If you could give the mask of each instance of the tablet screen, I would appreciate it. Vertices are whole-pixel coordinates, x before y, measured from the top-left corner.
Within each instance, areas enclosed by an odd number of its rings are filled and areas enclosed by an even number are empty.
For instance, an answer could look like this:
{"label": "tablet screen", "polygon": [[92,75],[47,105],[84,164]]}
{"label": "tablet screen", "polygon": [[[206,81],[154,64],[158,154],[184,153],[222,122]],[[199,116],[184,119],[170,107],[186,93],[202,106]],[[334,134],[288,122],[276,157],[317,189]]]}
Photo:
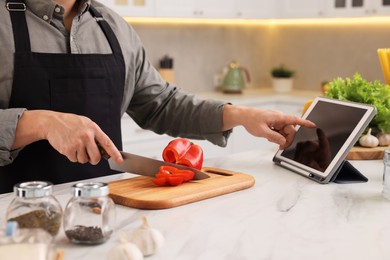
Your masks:
{"label": "tablet screen", "polygon": [[315,123],[317,127],[313,128],[301,127],[298,129],[292,144],[287,148],[278,152],[276,156],[283,161],[288,162],[300,168],[324,177],[328,176],[336,166],[340,164],[340,160],[344,159],[349,150],[356,142],[375,113],[375,109],[371,106],[349,102],[343,102],[325,98],[317,98],[310,107],[303,117]]}

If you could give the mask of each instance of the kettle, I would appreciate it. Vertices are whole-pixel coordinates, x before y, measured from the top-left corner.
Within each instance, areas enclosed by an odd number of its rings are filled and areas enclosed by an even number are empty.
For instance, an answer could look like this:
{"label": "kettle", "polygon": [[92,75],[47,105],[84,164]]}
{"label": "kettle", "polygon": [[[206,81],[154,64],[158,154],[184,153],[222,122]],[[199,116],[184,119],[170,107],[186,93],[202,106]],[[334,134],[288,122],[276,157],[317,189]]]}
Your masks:
{"label": "kettle", "polygon": [[233,61],[229,64],[227,72],[223,80],[222,88],[223,92],[228,93],[242,93],[242,91],[245,86],[245,80],[243,74],[245,74],[248,83],[250,80],[249,71],[245,68],[240,66],[237,62]]}

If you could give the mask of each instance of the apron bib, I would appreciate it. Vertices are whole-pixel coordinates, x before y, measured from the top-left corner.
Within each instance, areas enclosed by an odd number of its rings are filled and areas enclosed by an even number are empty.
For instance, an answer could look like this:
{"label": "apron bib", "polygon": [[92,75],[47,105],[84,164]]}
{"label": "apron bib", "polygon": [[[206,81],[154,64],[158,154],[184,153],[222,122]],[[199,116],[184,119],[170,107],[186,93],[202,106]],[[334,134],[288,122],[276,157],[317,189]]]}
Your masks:
{"label": "apron bib", "polygon": [[[121,129],[121,117],[120,108],[123,96],[125,77],[125,64],[119,43],[112,30],[108,24],[91,5],[89,11],[99,24],[105,35],[112,49],[112,54],[65,54],[35,53],[31,52],[28,30],[24,11],[16,10],[25,7],[24,2],[12,0],[12,5],[8,5],[12,21],[16,51],[14,57],[14,71],[12,91],[9,108],[24,107],[31,110],[41,109],[83,115],[94,121],[111,139],[119,150],[122,150]],[[51,181],[56,184],[98,177],[116,173],[110,169],[107,161],[103,159],[97,165],[73,163],[54,149],[45,139],[26,146],[19,154],[12,164],[0,168],[0,193],[10,192],[16,183],[33,180]]]}

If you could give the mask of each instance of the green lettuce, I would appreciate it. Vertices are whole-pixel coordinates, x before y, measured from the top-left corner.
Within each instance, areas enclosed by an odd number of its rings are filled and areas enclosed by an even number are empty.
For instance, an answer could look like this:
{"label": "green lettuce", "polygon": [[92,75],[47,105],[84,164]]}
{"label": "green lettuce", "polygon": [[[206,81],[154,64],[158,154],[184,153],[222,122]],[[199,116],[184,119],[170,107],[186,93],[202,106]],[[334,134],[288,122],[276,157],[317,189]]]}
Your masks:
{"label": "green lettuce", "polygon": [[377,113],[369,125],[369,128],[372,128],[373,133],[376,134],[380,132],[390,133],[390,86],[384,84],[377,80],[373,82],[369,82],[362,78],[362,77],[359,73],[355,73],[353,79],[347,78],[343,79],[339,78],[329,82],[329,87],[324,96],[341,100],[345,100],[368,104],[375,106],[377,109]]}

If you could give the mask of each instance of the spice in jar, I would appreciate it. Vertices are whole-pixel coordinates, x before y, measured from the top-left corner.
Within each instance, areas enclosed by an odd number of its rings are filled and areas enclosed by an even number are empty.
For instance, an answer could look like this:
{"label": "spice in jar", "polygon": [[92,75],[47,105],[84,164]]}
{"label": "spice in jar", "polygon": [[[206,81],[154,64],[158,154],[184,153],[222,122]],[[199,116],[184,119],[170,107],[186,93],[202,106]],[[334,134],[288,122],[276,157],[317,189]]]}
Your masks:
{"label": "spice in jar", "polygon": [[104,237],[101,228],[97,227],[89,226],[75,226],[75,228],[73,229],[67,230],[65,231],[66,235],[70,240],[81,241],[85,242],[92,241],[96,243],[100,243],[104,241]]}
{"label": "spice in jar", "polygon": [[17,217],[11,218],[7,221],[16,221],[20,228],[41,228],[45,230],[53,236],[57,234],[60,228],[62,215],[59,213],[54,211],[50,212],[46,212],[43,210],[35,210],[28,213],[21,215]]}
{"label": "spice in jar", "polygon": [[109,186],[105,183],[91,182],[89,183],[78,183],[73,186],[73,196],[68,203],[64,212],[64,230],[67,237],[71,242],[79,244],[99,244],[105,242],[110,237],[113,232],[115,219],[115,205],[109,195]]}
{"label": "spice in jar", "polygon": [[6,217],[7,221],[16,221],[20,228],[40,228],[45,230],[53,236],[57,234],[60,228],[62,220],[62,210],[60,204],[52,194],[52,185],[50,182],[38,181],[32,181],[16,184],[14,187],[14,191],[16,196],[10,204],[7,210],[7,215]]}

